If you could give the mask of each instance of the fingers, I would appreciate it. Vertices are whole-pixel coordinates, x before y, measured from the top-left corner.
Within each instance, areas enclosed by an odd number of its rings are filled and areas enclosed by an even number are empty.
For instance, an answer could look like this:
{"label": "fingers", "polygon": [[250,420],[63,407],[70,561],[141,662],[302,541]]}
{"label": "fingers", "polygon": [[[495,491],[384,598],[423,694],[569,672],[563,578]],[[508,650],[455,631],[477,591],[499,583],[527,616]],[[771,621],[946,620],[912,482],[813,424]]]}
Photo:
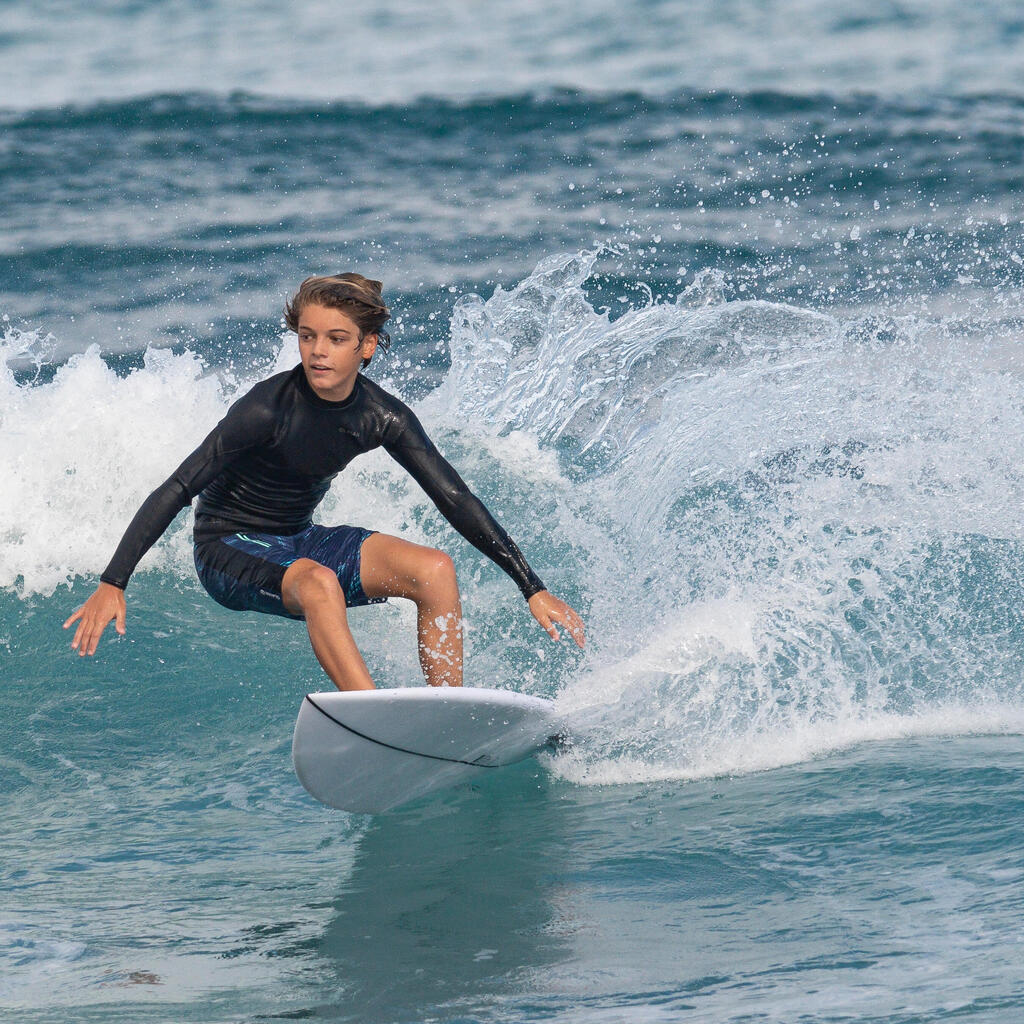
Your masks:
{"label": "fingers", "polygon": [[101,625],[97,631],[91,616],[86,616],[87,606],[83,605],[65,622],[63,628],[68,629],[76,620],[81,620],[71,642],[71,647],[82,656],[94,654],[101,634],[105,625]]}
{"label": "fingers", "polygon": [[536,619],[554,641],[560,640],[561,636],[553,623],[558,623],[567,629],[578,647],[582,649],[585,643],[585,633],[583,620],[571,607],[547,592],[543,592],[531,598],[530,607]]}
{"label": "fingers", "polygon": [[80,656],[88,655],[93,656],[98,646],[99,640],[105,628],[105,624],[93,629],[83,641],[82,647],[79,652]]}
{"label": "fingers", "polygon": [[566,605],[564,609],[552,614],[552,618],[556,619],[563,624],[577,645],[581,650],[585,645],[585,628],[582,620],[575,610]]}
{"label": "fingers", "polygon": [[79,655],[83,656],[87,655],[91,656],[95,654],[100,638],[106,627],[106,623],[101,624],[97,624],[83,638],[82,644],[79,650]]}
{"label": "fingers", "polygon": [[585,645],[585,627],[582,618],[571,608],[567,608],[566,625],[573,639],[579,648],[583,649]]}
{"label": "fingers", "polygon": [[116,630],[121,635],[126,634],[126,608],[123,596],[120,592],[113,592],[113,588],[101,584],[96,593],[77,610],[64,624],[65,629],[78,622],[71,644],[72,649],[82,657],[95,655],[100,639],[110,621],[116,621]]}
{"label": "fingers", "polygon": [[97,624],[91,620],[83,619],[76,632],[71,645],[72,649],[77,651],[80,657],[94,654],[105,625],[100,625],[97,629]]}
{"label": "fingers", "polygon": [[554,613],[549,613],[546,607],[542,605],[536,606],[532,602],[530,608],[531,612],[536,620],[552,639],[556,641],[560,640],[560,636],[553,623],[555,617]]}

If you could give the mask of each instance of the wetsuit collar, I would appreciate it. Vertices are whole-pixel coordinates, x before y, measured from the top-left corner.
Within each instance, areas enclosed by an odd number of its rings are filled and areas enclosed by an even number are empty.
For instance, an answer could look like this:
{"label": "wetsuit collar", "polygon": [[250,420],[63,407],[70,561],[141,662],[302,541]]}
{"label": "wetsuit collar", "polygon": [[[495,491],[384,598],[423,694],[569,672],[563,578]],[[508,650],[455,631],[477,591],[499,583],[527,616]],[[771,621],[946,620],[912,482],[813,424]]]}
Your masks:
{"label": "wetsuit collar", "polygon": [[362,383],[361,376],[357,374],[352,391],[346,399],[337,402],[328,400],[321,397],[315,392],[309,383],[302,365],[300,363],[295,369],[299,391],[305,399],[315,406],[328,409],[343,409],[348,407],[356,401],[362,389]]}

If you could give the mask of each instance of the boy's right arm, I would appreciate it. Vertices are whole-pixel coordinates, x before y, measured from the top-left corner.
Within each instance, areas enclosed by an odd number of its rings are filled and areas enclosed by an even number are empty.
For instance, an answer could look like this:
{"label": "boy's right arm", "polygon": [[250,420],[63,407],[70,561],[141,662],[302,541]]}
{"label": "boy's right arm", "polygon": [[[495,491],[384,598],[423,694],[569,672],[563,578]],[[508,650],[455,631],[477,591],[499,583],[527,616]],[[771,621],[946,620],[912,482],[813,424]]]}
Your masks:
{"label": "boy's right arm", "polygon": [[116,631],[123,636],[126,631],[126,603],[123,590],[108,583],[100,583],[97,589],[89,599],[67,619],[63,628],[67,629],[75,622],[80,620],[71,645],[73,650],[77,650],[80,656],[91,655],[95,653],[101,635],[111,620],[116,620]]}
{"label": "boy's right arm", "polygon": [[81,619],[71,645],[81,656],[94,654],[101,635],[110,621],[115,620],[118,634],[125,634],[126,606],[124,592],[128,580],[140,559],[164,532],[182,508],[186,507],[207,484],[242,453],[262,441],[272,432],[274,424],[273,408],[260,400],[260,395],[251,392],[234,404],[227,414],[195,451],[191,453],[170,478],[149,495],[127,529],[95,592],[64,624],[65,629]]}

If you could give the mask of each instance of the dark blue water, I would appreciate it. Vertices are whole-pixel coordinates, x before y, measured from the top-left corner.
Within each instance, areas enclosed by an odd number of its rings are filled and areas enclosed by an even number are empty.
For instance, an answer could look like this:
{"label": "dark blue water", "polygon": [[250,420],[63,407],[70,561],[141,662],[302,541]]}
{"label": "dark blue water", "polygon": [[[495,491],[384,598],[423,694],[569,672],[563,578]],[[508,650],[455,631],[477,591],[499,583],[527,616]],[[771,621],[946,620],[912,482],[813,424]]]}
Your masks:
{"label": "dark blue water", "polygon": [[701,270],[713,266],[728,275],[727,295],[807,304],[919,309],[951,291],[1015,296],[1021,282],[1016,200],[1024,103],[1009,95],[908,102],[867,96],[684,93],[651,98],[636,93],[523,95],[485,101],[424,100],[379,108],[341,102],[315,104],[200,93],[4,115],[0,189],[4,197],[3,272],[11,293],[9,314],[37,329],[74,315],[74,337],[60,337],[60,355],[93,342],[121,350],[200,340],[220,357],[273,339],[284,294],[311,269],[359,263],[388,276],[409,342],[431,342],[443,333],[454,294],[517,282],[550,253],[608,246],[598,266],[598,300],[616,312],[647,297],[671,298]]}
{"label": "dark blue water", "polygon": [[[695,1021],[1018,1022],[1024,1008],[1019,949],[1024,639],[1024,374],[1020,174],[1024,143],[1024,32],[1015,5],[749,3],[592,5],[585,20],[523,2],[499,11],[390,2],[339,18],[330,4],[287,10],[249,0],[242,4],[7,5],[0,43],[0,674],[0,1008],[16,1021]],[[574,749],[377,819],[327,811],[304,794],[289,765],[290,732],[302,694],[326,686],[300,625],[218,608],[194,581],[186,515],[147,557],[129,587],[129,633],[84,662],[70,655],[60,624],[89,593],[134,510],[252,382],[297,361],[280,319],[283,303],[306,274],[349,269],[382,278],[395,311],[393,351],[369,373],[403,396],[551,586],[587,618],[590,642],[583,656],[537,631],[510,582],[451,532],[415,485],[381,452],[354,463],[324,501],[324,522],[358,521],[451,551],[461,576],[468,624],[467,681],[554,697],[577,733]],[[352,616],[370,671],[382,686],[418,683],[411,608],[395,602]]]}

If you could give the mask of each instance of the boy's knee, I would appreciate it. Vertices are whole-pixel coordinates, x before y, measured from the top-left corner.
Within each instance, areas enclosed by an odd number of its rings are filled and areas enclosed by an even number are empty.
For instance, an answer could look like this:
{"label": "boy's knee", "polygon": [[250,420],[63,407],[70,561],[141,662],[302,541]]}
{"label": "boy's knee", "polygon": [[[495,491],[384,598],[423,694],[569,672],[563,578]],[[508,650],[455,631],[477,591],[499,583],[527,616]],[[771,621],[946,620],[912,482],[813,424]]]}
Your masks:
{"label": "boy's knee", "polygon": [[453,559],[443,551],[435,550],[430,553],[425,574],[426,579],[432,584],[437,585],[455,584],[456,578],[456,571]]}
{"label": "boy's knee", "polygon": [[334,599],[341,591],[340,583],[335,573],[328,567],[309,559],[297,559],[286,572],[282,587],[302,605],[306,606],[312,601]]}
{"label": "boy's knee", "polygon": [[457,589],[455,564],[449,555],[439,550],[431,549],[422,549],[417,555],[416,561],[408,567],[411,591],[408,595],[418,602],[434,600],[448,591]]}

